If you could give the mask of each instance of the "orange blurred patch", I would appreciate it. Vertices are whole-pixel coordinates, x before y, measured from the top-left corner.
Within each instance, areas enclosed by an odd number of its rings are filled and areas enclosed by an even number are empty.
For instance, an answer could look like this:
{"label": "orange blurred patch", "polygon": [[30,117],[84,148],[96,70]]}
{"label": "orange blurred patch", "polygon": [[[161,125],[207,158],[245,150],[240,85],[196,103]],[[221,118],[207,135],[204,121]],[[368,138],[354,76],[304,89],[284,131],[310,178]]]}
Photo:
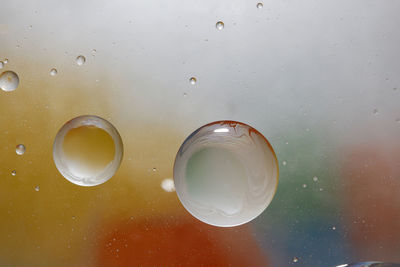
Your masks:
{"label": "orange blurred patch", "polygon": [[219,228],[207,225],[189,216],[182,218],[160,218],[144,219],[113,223],[104,228],[105,233],[100,242],[97,266],[211,266],[268,266],[266,258],[253,236],[248,226],[242,226],[231,228]]}

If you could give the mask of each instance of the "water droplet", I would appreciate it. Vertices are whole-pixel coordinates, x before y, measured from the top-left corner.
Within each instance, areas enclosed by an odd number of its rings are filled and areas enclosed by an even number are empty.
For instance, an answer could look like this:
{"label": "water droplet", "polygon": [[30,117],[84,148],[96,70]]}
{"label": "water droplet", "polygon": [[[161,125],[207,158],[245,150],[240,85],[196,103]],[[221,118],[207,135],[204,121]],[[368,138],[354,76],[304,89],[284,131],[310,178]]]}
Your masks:
{"label": "water droplet", "polygon": [[224,28],[224,23],[222,21],[218,21],[216,24],[216,28],[219,30],[225,29]]}
{"label": "water droplet", "polygon": [[314,176],[313,179],[314,182],[317,182],[318,181],[318,177]]}
{"label": "water droplet", "polygon": [[194,85],[195,83],[196,85],[197,79],[195,77],[191,77],[189,80],[190,84]]}
{"label": "water droplet", "polygon": [[16,154],[21,155],[23,155],[25,153],[26,149],[24,145],[22,144],[20,144],[16,146]]}
{"label": "water droplet", "polygon": [[6,57],[3,61],[6,65],[9,61]]}
{"label": "water droplet", "polygon": [[286,166],[287,164],[286,160],[285,162],[284,160],[282,163],[283,166]]}
{"label": "water droplet", "polygon": [[305,188],[308,186],[305,184],[303,184],[302,187]]}
{"label": "water droplet", "polygon": [[175,160],[174,169],[174,183],[177,194],[184,207],[196,218],[208,224],[226,227],[240,225],[250,221],[262,213],[270,203],[274,195],[278,181],[278,162],[274,151],[265,137],[255,129],[248,125],[239,122],[229,121],[219,121],[202,126],[191,134],[180,147]]}
{"label": "water droplet", "polygon": [[4,71],[0,76],[0,88],[4,91],[8,92],[13,91],[18,87],[19,83],[19,78],[17,74],[15,72],[11,71]]}
{"label": "water droplet", "polygon": [[298,262],[299,259],[297,257],[293,257],[293,261],[294,263]]}
{"label": "water droplet", "polygon": [[172,192],[175,191],[174,181],[170,178],[168,178],[164,179],[161,183],[161,187],[164,191],[168,192]]}
{"label": "water droplet", "polygon": [[81,66],[86,62],[86,58],[83,56],[81,55],[77,57],[76,60],[77,65]]}
{"label": "water droplet", "polygon": [[53,159],[59,172],[68,180],[75,184],[83,186],[93,186],[101,184],[105,182],[111,178],[119,168],[123,154],[123,146],[121,138],[118,132],[112,124],[102,118],[95,116],[81,116],[68,121],[59,131],[55,139],[53,147]]}
{"label": "water droplet", "polygon": [[263,3],[258,3],[257,6],[258,9],[262,9],[263,7]]}
{"label": "water droplet", "polygon": [[16,176],[16,170],[12,170],[11,173],[12,176]]}
{"label": "water droplet", "polygon": [[377,115],[378,113],[378,109],[374,109],[373,112],[373,114]]}
{"label": "water droplet", "polygon": [[40,186],[35,186],[35,191],[38,191],[36,192],[40,191]]}
{"label": "water droplet", "polygon": [[57,75],[58,72],[57,69],[53,68],[50,70],[50,75],[53,76]]}
{"label": "water droplet", "polygon": [[0,61],[0,68],[1,70],[4,66],[4,62],[2,61]]}

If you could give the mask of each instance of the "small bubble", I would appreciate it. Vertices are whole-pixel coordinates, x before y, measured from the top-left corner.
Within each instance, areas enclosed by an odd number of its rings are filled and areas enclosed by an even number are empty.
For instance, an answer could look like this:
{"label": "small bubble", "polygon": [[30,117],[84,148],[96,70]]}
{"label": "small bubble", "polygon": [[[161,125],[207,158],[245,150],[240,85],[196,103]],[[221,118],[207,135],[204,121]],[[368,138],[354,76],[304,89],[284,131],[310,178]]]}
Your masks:
{"label": "small bubble", "polygon": [[19,78],[17,74],[15,72],[11,71],[4,71],[0,76],[0,88],[4,91],[8,92],[13,91],[18,87],[19,83]]}
{"label": "small bubble", "polygon": [[57,75],[58,72],[57,69],[53,68],[50,70],[50,75],[53,76]]}
{"label": "small bubble", "polygon": [[77,218],[74,216],[72,216],[72,219],[75,220]]}
{"label": "small bubble", "polygon": [[314,176],[313,179],[314,182],[317,182],[318,181],[318,177]]}
{"label": "small bubble", "polygon": [[322,193],[323,189],[324,188],[319,188],[319,192],[320,190]]}
{"label": "small bubble", "polygon": [[222,21],[218,21],[216,24],[216,28],[219,30],[225,29],[224,28],[224,23]]}
{"label": "small bubble", "polygon": [[9,61],[7,58],[3,60],[3,61],[6,65]]}
{"label": "small bubble", "polygon": [[395,86],[393,89],[394,91],[398,89],[396,88]]}
{"label": "small bubble", "polygon": [[258,9],[262,9],[263,7],[263,3],[258,3],[257,6]]}
{"label": "small bubble", "polygon": [[12,170],[11,173],[12,176],[16,176],[16,170]]}
{"label": "small bubble", "polygon": [[35,190],[36,192],[40,191],[40,187],[39,186],[35,186]]}
{"label": "small bubble", "polygon": [[186,98],[187,97],[187,93],[183,93],[183,97]]}
{"label": "small bubble", "polygon": [[336,227],[334,226],[333,225],[332,230],[336,230]]}
{"label": "small bubble", "polygon": [[293,257],[293,261],[294,263],[298,262],[299,259],[297,257]]}
{"label": "small bubble", "polygon": [[306,128],[306,131],[309,132],[311,130],[308,128]]}
{"label": "small bubble", "polygon": [[396,121],[398,123],[400,123],[400,118],[397,118]]}
{"label": "small bubble", "polygon": [[77,65],[81,66],[85,63],[86,59],[84,56],[81,55],[77,57],[76,60]]}
{"label": "small bubble", "polygon": [[305,188],[307,187],[307,184],[303,184],[302,187]]}
{"label": "small bubble", "polygon": [[16,154],[21,155],[23,155],[25,153],[26,149],[24,145],[22,144],[20,144],[16,146]]}
{"label": "small bubble", "polygon": [[155,172],[158,170],[154,167],[153,169],[152,167],[152,171]]}
{"label": "small bubble", "polygon": [[170,178],[168,178],[164,179],[161,183],[161,187],[164,191],[168,192],[172,192],[175,191],[174,181]]}
{"label": "small bubble", "polygon": [[0,61],[0,68],[1,70],[4,66],[4,62],[2,61]]}
{"label": "small bubble", "polygon": [[373,112],[373,114],[377,115],[378,113],[378,109],[374,109]]}
{"label": "small bubble", "polygon": [[195,83],[196,85],[197,79],[195,77],[191,77],[189,80],[190,84],[194,85]]}
{"label": "small bubble", "polygon": [[92,56],[96,56],[95,55],[97,52],[96,48],[95,50],[94,48],[92,51]]}
{"label": "small bubble", "polygon": [[288,142],[284,143],[287,145],[290,143]]}
{"label": "small bubble", "polygon": [[286,160],[285,162],[284,160],[282,163],[283,166],[286,166],[287,164]]}

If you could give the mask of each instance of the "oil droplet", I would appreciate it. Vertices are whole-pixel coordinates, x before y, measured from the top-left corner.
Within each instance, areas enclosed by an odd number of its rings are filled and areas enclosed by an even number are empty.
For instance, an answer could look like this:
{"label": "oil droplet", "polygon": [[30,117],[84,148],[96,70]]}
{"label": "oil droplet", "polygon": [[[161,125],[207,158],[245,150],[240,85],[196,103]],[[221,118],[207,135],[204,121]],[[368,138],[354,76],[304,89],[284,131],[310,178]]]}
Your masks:
{"label": "oil droplet", "polygon": [[298,262],[299,259],[297,257],[293,257],[293,261],[294,263]]}
{"label": "oil droplet", "polygon": [[287,164],[286,160],[285,162],[284,160],[282,163],[283,166],[286,166]]}
{"label": "oil droplet", "polygon": [[16,176],[16,170],[12,170],[11,173],[12,176]]}
{"label": "oil droplet", "polygon": [[258,9],[262,9],[263,7],[263,3],[258,3],[257,6]]}
{"label": "oil droplet", "polygon": [[164,191],[168,192],[172,192],[175,191],[174,181],[170,178],[168,178],[164,179],[161,183],[161,187]]}
{"label": "oil droplet", "polygon": [[23,155],[25,153],[26,149],[24,145],[22,144],[20,144],[16,146],[16,154],[21,155]]}
{"label": "oil droplet", "polygon": [[318,177],[314,176],[313,179],[314,182],[317,182],[318,181]]}
{"label": "oil droplet", "polygon": [[40,191],[40,186],[35,186],[35,191],[38,191],[36,192]]}
{"label": "oil droplet", "polygon": [[6,57],[3,61],[6,65],[9,61]]}
{"label": "oil droplet", "polygon": [[216,28],[219,30],[225,29],[224,28],[224,23],[222,21],[218,21],[216,24]]}
{"label": "oil droplet", "polygon": [[84,56],[80,55],[76,58],[76,61],[77,65],[81,66],[86,62],[86,58]]}
{"label": "oil droplet", "polygon": [[53,76],[57,75],[58,72],[57,69],[53,68],[50,70],[50,75]]}
{"label": "oil droplet", "polygon": [[205,223],[216,226],[227,227],[240,225],[250,221],[262,213],[271,202],[276,190],[278,182],[278,162],[274,151],[265,137],[255,129],[243,123],[231,121],[219,121],[202,126],[190,135],[181,146],[176,156],[174,166],[174,183],[177,194],[184,207],[195,217]]}
{"label": "oil droplet", "polygon": [[105,182],[111,178],[119,168],[123,154],[123,146],[121,138],[115,127],[107,121],[97,116],[81,116],[68,121],[59,131],[55,139],[53,147],[53,159],[59,172],[68,180],[73,183],[82,186],[93,186],[101,184]]}
{"label": "oil droplet", "polygon": [[0,68],[1,70],[4,66],[4,62],[2,61],[0,61]]}
{"label": "oil droplet", "polygon": [[197,81],[198,80],[194,77],[191,77],[189,80],[190,84],[195,85]]}
{"label": "oil droplet", "polygon": [[0,76],[0,88],[4,91],[8,92],[13,91],[18,87],[19,83],[19,78],[17,74],[15,72],[11,71],[4,71]]}

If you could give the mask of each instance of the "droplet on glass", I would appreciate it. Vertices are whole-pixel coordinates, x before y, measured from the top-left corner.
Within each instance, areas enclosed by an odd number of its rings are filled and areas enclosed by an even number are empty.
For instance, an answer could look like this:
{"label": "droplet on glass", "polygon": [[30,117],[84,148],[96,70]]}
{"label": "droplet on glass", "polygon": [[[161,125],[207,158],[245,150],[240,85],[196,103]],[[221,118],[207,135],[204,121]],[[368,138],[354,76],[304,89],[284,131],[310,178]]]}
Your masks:
{"label": "droplet on glass", "polygon": [[294,263],[298,262],[299,259],[297,257],[293,257],[293,261]]}
{"label": "droplet on glass", "polygon": [[318,177],[314,176],[313,179],[314,182],[317,182],[318,181]]}
{"label": "droplet on glass", "polygon": [[83,56],[81,55],[77,57],[76,60],[77,65],[81,66],[86,62],[86,58]]}
{"label": "droplet on glass", "polygon": [[12,170],[11,173],[12,176],[16,176],[16,170]]}
{"label": "droplet on glass", "polygon": [[258,9],[262,9],[263,7],[263,3],[258,3],[257,6]]}
{"label": "droplet on glass", "polygon": [[278,162],[274,150],[265,137],[255,129],[243,123],[231,121],[219,121],[202,126],[190,135],[181,146],[176,156],[174,166],[174,183],[177,194],[184,207],[196,218],[208,224],[223,227],[229,227],[247,223],[262,213],[271,202],[276,190],[278,182]]}
{"label": "droplet on glass", "polygon": [[218,21],[216,24],[216,28],[219,30],[225,29],[224,28],[224,23],[222,21]]}
{"label": "droplet on glass", "polygon": [[18,87],[19,83],[19,78],[17,74],[15,72],[11,71],[4,71],[0,76],[0,88],[4,91],[8,92],[13,91]]}
{"label": "droplet on glass", "polygon": [[286,160],[285,162],[284,160],[282,163],[283,166],[286,166],[287,164]]}
{"label": "droplet on glass", "polygon": [[50,75],[53,76],[57,75],[58,72],[57,69],[53,68],[50,70]]}
{"label": "droplet on glass", "polygon": [[194,85],[195,83],[196,85],[197,79],[195,77],[191,77],[189,80],[190,84]]}
{"label": "droplet on glass", "polygon": [[174,181],[170,178],[165,178],[167,179],[162,180],[161,184],[161,188],[165,191],[167,192],[171,192],[175,191]]}
{"label": "droplet on glass", "polygon": [[40,186],[35,186],[35,191],[38,191],[36,192],[40,191]]}
{"label": "droplet on glass", "polygon": [[25,153],[26,149],[24,145],[22,144],[20,144],[16,146],[16,154],[21,155],[23,155]]}
{"label": "droplet on glass", "polygon": [[109,180],[119,168],[123,154],[123,146],[121,138],[115,127],[109,122],[97,116],[81,116],[71,120],[64,124],[57,134],[53,147],[53,159],[59,172],[68,180],[73,183],[82,186],[93,186],[101,184]]}

